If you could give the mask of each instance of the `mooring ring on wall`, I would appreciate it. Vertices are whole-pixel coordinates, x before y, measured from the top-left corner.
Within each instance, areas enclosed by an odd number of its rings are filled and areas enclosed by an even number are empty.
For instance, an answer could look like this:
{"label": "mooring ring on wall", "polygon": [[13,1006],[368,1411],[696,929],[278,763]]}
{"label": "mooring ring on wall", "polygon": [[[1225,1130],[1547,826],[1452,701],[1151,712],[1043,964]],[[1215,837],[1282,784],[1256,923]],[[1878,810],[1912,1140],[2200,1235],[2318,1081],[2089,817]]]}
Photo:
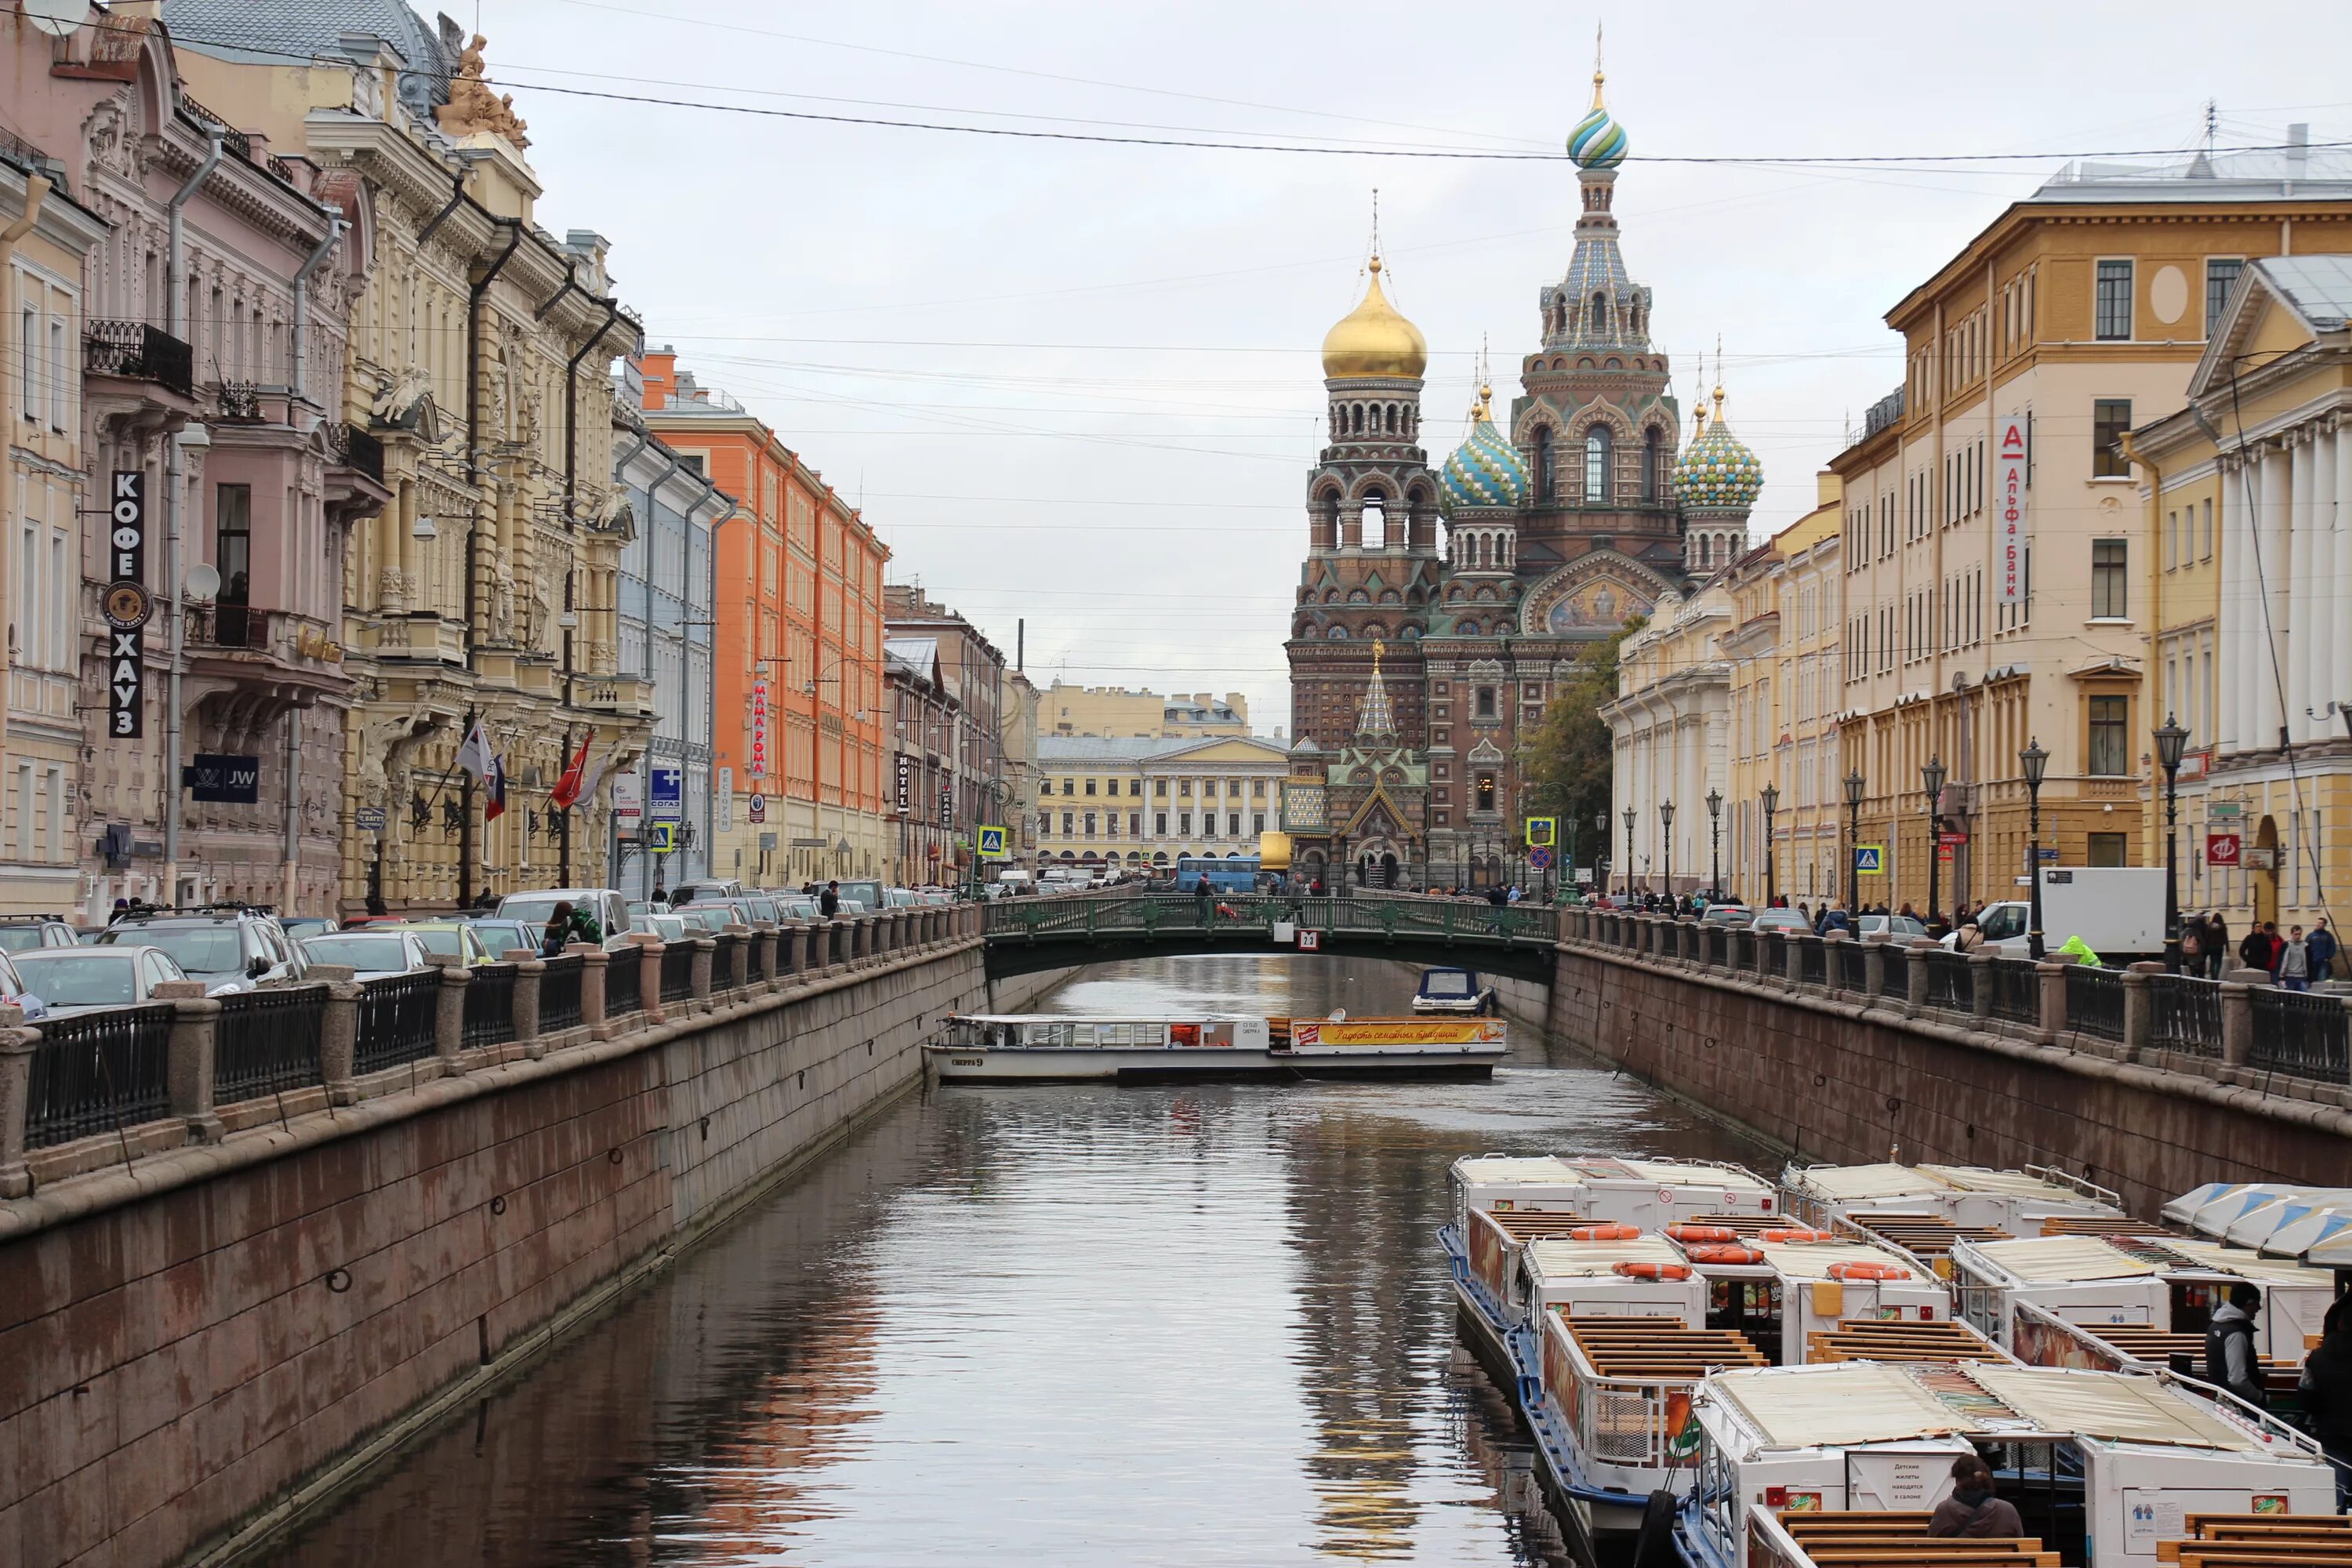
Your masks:
{"label": "mooring ring on wall", "polygon": [[341,1294],[349,1291],[352,1288],[353,1279],[348,1268],[338,1267],[329,1271],[324,1277],[324,1282],[331,1293]]}
{"label": "mooring ring on wall", "polygon": [[1901,1109],[1902,1102],[1899,1098],[1890,1096],[1885,1099],[1885,1110],[1891,1113],[1897,1111]]}
{"label": "mooring ring on wall", "polygon": [[1817,1073],[1813,1075],[1812,1082],[1815,1087],[1823,1087],[1826,1083],[1826,1078],[1824,1074]]}
{"label": "mooring ring on wall", "polygon": [[503,1194],[496,1194],[488,1202],[489,1212],[495,1215],[502,1215],[507,1210],[507,1201]]}
{"label": "mooring ring on wall", "polygon": [[624,1152],[620,1147],[616,1146],[609,1150],[608,1156],[609,1163],[617,1165],[622,1163],[624,1159]]}

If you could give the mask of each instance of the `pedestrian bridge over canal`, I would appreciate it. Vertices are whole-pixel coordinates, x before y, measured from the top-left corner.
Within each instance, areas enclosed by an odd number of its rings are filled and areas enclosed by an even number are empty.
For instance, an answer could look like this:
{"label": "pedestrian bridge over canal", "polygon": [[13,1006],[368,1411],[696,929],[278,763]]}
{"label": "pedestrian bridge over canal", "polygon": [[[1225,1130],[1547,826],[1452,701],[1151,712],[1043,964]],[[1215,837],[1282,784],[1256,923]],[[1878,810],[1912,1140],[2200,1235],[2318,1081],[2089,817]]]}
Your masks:
{"label": "pedestrian bridge over canal", "polygon": [[1548,905],[1494,905],[1465,900],[1377,893],[1316,896],[1123,894],[1113,891],[999,900],[985,907],[986,971],[992,979],[1123,960],[1181,954],[1261,953],[1303,951],[1435,966],[1466,967],[1548,985],[1555,973],[1559,913]]}

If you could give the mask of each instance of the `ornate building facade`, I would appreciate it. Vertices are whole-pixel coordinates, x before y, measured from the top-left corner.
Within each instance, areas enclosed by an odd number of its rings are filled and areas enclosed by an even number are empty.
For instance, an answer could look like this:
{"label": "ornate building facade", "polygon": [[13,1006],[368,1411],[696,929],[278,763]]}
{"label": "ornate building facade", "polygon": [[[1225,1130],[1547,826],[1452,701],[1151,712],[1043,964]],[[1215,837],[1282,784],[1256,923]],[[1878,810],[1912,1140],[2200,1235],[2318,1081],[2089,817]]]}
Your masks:
{"label": "ornate building facade", "polygon": [[1521,391],[1499,425],[1482,385],[1465,442],[1434,471],[1420,444],[1426,342],[1387,300],[1376,255],[1365,300],[1325,338],[1328,440],[1308,479],[1309,543],[1288,643],[1298,770],[1328,782],[1325,836],[1301,835],[1298,863],[1315,876],[1344,856],[1360,881],[1481,884],[1511,877],[1523,837],[1517,751],[1580,651],[1744,552],[1747,515],[1761,485],[1760,468],[1716,409],[1684,449],[1666,356],[1652,343],[1652,291],[1633,280],[1621,251],[1612,195],[1630,140],[1604,106],[1597,70],[1592,108],[1568,138],[1582,199],[1572,256],[1561,279],[1538,292],[1538,342],[1521,358]]}

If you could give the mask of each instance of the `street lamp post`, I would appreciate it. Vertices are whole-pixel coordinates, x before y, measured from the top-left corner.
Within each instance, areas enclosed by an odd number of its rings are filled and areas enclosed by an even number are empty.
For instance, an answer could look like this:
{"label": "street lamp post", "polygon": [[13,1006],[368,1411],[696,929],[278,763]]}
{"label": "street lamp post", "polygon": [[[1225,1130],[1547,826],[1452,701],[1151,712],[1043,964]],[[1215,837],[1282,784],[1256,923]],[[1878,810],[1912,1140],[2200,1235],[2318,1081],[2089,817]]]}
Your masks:
{"label": "street lamp post", "polygon": [[1593,821],[1596,846],[1594,873],[1594,884],[1598,894],[1605,895],[1610,889],[1606,875],[1609,818],[1606,809],[1594,813]]}
{"label": "street lamp post", "polygon": [[1860,905],[1858,886],[1859,868],[1859,812],[1866,787],[1865,781],[1857,770],[1850,770],[1843,782],[1849,811],[1849,895],[1847,902],[1850,916],[1859,911]]}
{"label": "street lamp post", "polygon": [[1671,876],[1671,829],[1675,811],[1674,803],[1670,800],[1660,803],[1659,811],[1662,826],[1664,892],[1670,900],[1673,897]]}
{"label": "street lamp post", "polygon": [[1927,805],[1929,873],[1927,923],[1933,927],[1938,920],[1939,867],[1939,814],[1940,794],[1948,776],[1948,771],[1937,755],[1931,755],[1929,762],[1922,766],[1921,774]]}
{"label": "street lamp post", "polygon": [[2168,972],[2179,973],[2181,963],[2181,926],[2177,881],[2177,777],[2189,733],[2169,712],[2164,725],[2153,731],[2158,759],[2165,773],[2167,852],[2165,930],[2166,941],[2165,963]]}
{"label": "street lamp post", "polygon": [[2030,829],[2029,876],[2030,889],[2029,956],[2038,962],[2045,956],[2041,879],[2040,876],[2039,811],[2038,800],[2048,760],[2048,752],[2038,744],[2038,737],[2030,740],[2029,746],[2020,752],[2020,761],[2029,793]]}
{"label": "street lamp post", "polygon": [[1627,895],[1630,900],[1633,893],[1633,832],[1637,818],[1636,807],[1628,805],[1623,810],[1622,815],[1626,832],[1627,852],[1625,861],[1625,868],[1627,875]]}
{"label": "street lamp post", "polygon": [[1710,835],[1711,860],[1708,895],[1710,902],[1721,900],[1719,853],[1720,820],[1723,799],[1718,790],[1711,787],[1705,799],[1710,814]]}
{"label": "street lamp post", "polygon": [[1774,857],[1774,820],[1780,801],[1780,792],[1775,784],[1768,783],[1759,794],[1765,822],[1764,847],[1766,880],[1766,908],[1773,907],[1776,899]]}

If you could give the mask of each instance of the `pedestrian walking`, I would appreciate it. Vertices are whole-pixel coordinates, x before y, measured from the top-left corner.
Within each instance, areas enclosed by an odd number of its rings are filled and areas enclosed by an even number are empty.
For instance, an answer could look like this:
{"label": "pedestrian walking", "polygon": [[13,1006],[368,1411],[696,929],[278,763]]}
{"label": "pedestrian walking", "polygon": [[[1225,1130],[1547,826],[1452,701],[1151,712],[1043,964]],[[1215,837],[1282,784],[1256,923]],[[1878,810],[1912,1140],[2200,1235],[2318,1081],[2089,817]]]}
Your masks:
{"label": "pedestrian walking", "polygon": [[2325,1315],[2320,1342],[2307,1354],[2298,1386],[2300,1401],[2312,1432],[2335,1467],[2338,1510],[2352,1507],[2352,1296],[2339,1296]]}
{"label": "pedestrian walking", "polygon": [[1199,877],[1193,890],[1198,925],[1207,928],[1212,922],[1213,887],[1206,874],[1202,873]]}
{"label": "pedestrian walking", "polygon": [[1964,921],[1959,927],[1955,942],[1955,951],[1964,955],[1974,952],[1982,945],[1984,939],[1981,930],[1975,919],[1971,917]]}
{"label": "pedestrian walking", "polygon": [[2238,946],[2238,954],[2242,967],[2268,973],[2272,970],[2273,962],[2271,939],[2266,935],[2263,924],[2256,923],[2251,927]]}
{"label": "pedestrian walking", "polygon": [[2338,948],[2335,935],[2329,928],[2327,917],[2317,918],[2306,942],[2309,957],[2309,973],[2312,981],[2324,983],[2334,978],[2335,964]]}
{"label": "pedestrian walking", "polygon": [[2203,924],[2201,919],[2193,918],[2184,923],[2180,942],[2181,967],[2183,972],[2192,975],[2201,973],[2203,969]]}
{"label": "pedestrian walking", "polygon": [[2230,950],[2230,941],[2227,922],[2219,911],[2209,912],[2206,921],[2206,934],[2204,948],[2208,979],[2219,981],[2223,973]]}
{"label": "pedestrian walking", "polygon": [[2222,1388],[2259,1408],[2266,1407],[2267,1396],[2263,1385],[2252,1315],[2261,1307],[2261,1289],[2242,1279],[2231,1285],[2227,1300],[2210,1314],[2205,1346],[2205,1381]]}
{"label": "pedestrian walking", "polygon": [[2275,979],[2282,989],[2306,993],[2310,988],[2310,971],[2308,947],[2301,925],[2291,925],[2288,937],[2279,951]]}

